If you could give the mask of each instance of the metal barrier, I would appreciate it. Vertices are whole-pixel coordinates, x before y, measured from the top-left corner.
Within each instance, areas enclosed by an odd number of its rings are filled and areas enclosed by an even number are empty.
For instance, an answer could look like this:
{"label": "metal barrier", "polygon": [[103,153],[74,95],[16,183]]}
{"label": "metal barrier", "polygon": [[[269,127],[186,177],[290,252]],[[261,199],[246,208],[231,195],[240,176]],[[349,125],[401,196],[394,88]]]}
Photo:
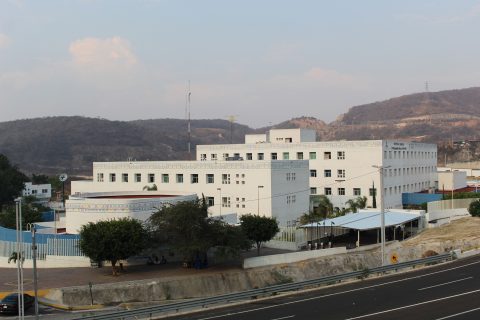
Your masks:
{"label": "metal barrier", "polygon": [[365,277],[371,274],[379,273],[411,267],[420,265],[437,263],[443,261],[448,261],[453,259],[453,253],[448,253],[386,266],[366,269],[338,275],[329,276],[321,278],[294,283],[290,283],[275,285],[259,289],[255,289],[242,292],[232,293],[214,297],[202,298],[192,300],[184,302],[180,302],[162,305],[115,312],[106,314],[101,314],[90,316],[84,316],[75,319],[96,319],[100,320],[127,319],[138,319],[141,317],[152,318],[154,314],[159,315],[166,312],[185,310],[195,308],[203,308],[209,305],[249,299],[264,295],[271,295],[279,292],[294,291],[309,287],[317,286],[325,284],[330,284],[353,278]]}

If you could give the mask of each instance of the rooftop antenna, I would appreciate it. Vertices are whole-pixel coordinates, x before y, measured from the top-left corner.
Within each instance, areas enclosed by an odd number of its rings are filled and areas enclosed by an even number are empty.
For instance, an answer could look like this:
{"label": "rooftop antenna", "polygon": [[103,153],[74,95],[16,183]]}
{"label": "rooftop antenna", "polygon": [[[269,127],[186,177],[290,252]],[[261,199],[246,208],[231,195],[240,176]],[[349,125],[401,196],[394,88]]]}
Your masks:
{"label": "rooftop antenna", "polygon": [[427,92],[428,94],[429,90],[429,84],[427,80],[425,83],[425,92]]}
{"label": "rooftop antenna", "polygon": [[233,125],[235,121],[237,116],[235,115],[230,115],[228,116],[228,120],[230,123],[230,144],[234,143],[233,142]]}
{"label": "rooftop antenna", "polygon": [[189,160],[191,160],[191,116],[190,118],[191,110],[191,97],[190,84],[190,80],[188,80],[187,85],[186,100],[185,113],[185,117],[187,121],[187,149],[189,157]]}

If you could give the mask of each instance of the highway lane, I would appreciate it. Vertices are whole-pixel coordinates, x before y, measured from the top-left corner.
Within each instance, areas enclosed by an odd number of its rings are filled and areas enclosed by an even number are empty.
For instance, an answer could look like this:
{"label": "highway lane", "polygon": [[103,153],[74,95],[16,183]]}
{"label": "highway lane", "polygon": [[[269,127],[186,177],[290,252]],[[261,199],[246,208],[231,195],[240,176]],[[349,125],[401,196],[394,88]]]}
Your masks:
{"label": "highway lane", "polygon": [[352,320],[401,319],[417,320],[433,319],[437,320],[450,319],[456,320],[463,319],[480,319],[480,256],[470,258],[415,271],[379,278],[369,279],[354,283],[324,288],[276,298],[256,301],[251,303],[170,318],[169,319],[193,319],[197,320],[216,319],[226,319],[230,320],[247,319],[251,320],[262,319],[278,320],[283,319],[348,319]]}

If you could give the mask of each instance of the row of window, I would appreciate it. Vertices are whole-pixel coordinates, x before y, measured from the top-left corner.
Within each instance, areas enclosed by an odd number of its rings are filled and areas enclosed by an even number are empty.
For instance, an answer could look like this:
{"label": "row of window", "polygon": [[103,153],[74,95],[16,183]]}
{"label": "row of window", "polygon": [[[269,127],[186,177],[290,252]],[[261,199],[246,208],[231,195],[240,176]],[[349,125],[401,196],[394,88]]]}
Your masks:
{"label": "row of window", "polygon": [[[211,184],[215,183],[215,174],[205,174],[206,184]],[[231,182],[230,174],[221,174],[222,184],[230,184]],[[147,180],[145,181],[148,183],[156,183],[156,177],[154,173],[150,173],[146,175]],[[190,174],[190,184],[199,183],[199,174]],[[161,183],[170,183],[170,174],[161,174]],[[175,183],[184,183],[184,174],[175,174]],[[134,182],[141,183],[142,181],[142,173],[134,173],[133,176]],[[121,173],[121,182],[128,183],[130,176],[128,173]],[[117,182],[117,173],[110,173],[108,177],[109,177],[109,182]],[[97,182],[104,182],[104,173],[97,173]],[[246,174],[236,174],[236,178],[244,179]],[[235,184],[245,184],[245,180],[237,180]]]}
{"label": "row of window", "polygon": [[[337,172],[337,177],[340,178],[346,178],[345,169],[338,169]],[[330,169],[325,169],[323,175],[325,177],[332,177],[332,170]],[[317,171],[316,169],[312,169],[311,171],[310,169],[310,177],[317,177]]]}
{"label": "row of window", "polygon": [[[389,187],[384,188],[385,195],[392,195],[405,192],[414,192],[420,190],[424,190],[430,187],[429,181],[425,181],[421,182],[409,184]],[[363,196],[361,188],[353,188],[351,193],[355,196]],[[333,195],[333,189],[330,187],[324,187],[324,195]],[[336,192],[337,191],[336,195],[346,195],[346,188],[337,188]],[[310,194],[314,195],[319,193],[316,187],[310,187]],[[369,191],[369,196],[373,196],[374,192],[376,193],[376,189],[370,188]]]}
{"label": "row of window", "polygon": [[423,151],[388,151],[388,153],[385,149],[384,154],[384,158],[387,159],[437,159],[437,152]]}
{"label": "row of window", "polygon": [[[221,197],[221,207],[226,208],[230,208],[231,206],[231,197],[227,197],[223,196],[225,197]],[[245,202],[245,198],[242,198],[236,197],[236,205],[235,203],[236,208],[245,208],[246,206]],[[289,204],[294,204],[296,201],[296,195],[287,195],[286,198],[286,203]],[[207,196],[206,199],[207,205],[210,207],[215,206],[215,197]]]}
{"label": "row of window", "polygon": [[436,171],[436,167],[432,166],[428,166],[424,167],[418,167],[396,168],[390,168],[387,170],[389,171],[385,170],[385,176],[397,176],[414,175],[431,173]]}
{"label": "row of window", "polygon": [[[317,152],[308,152],[308,159],[307,156],[307,152],[296,152],[296,160],[307,160],[305,159],[313,160],[317,159]],[[281,152],[283,153],[271,152],[270,155],[270,160],[279,160],[281,155],[281,160],[288,160],[295,159],[290,157],[290,152]],[[243,159],[240,155],[240,153],[234,153],[232,157],[229,153],[222,153],[222,160]],[[265,160],[265,153],[260,152],[255,154],[255,160]],[[345,160],[345,151],[338,151],[336,154],[338,160]],[[332,152],[323,152],[323,159],[327,160],[332,159]],[[245,153],[245,160],[254,160],[254,153]],[[200,161],[207,161],[207,154],[200,154]],[[210,154],[210,160],[218,160],[217,154]]]}

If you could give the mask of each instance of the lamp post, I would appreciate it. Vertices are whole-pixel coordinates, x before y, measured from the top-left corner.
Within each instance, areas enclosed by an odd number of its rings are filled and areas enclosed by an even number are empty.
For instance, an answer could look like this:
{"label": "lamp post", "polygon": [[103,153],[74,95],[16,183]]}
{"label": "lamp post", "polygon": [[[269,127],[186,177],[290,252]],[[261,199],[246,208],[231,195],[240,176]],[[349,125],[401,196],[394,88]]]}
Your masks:
{"label": "lamp post", "polygon": [[19,319],[24,319],[24,306],[23,283],[23,244],[22,221],[22,201],[20,197],[15,199],[16,209],[16,251],[17,274],[18,294],[18,315]]}
{"label": "lamp post", "polygon": [[27,226],[27,231],[28,229],[31,231],[32,235],[32,251],[33,267],[34,293],[35,319],[38,320],[39,313],[38,302],[38,296],[37,275],[36,254],[37,247],[36,246],[36,231],[35,224],[31,223],[30,222]]}
{"label": "lamp post", "polygon": [[217,188],[217,189],[219,192],[219,212],[221,218],[222,215],[222,208],[223,202],[222,204],[221,188]]}
{"label": "lamp post", "polygon": [[384,186],[383,188],[384,180],[384,170],[388,168],[390,168],[390,166],[382,166],[374,165],[373,167],[378,169],[379,170],[380,178],[380,204],[381,226],[381,257],[382,265],[383,267],[386,263],[385,256],[385,222],[384,201]]}
{"label": "lamp post", "polygon": [[257,215],[260,215],[259,205],[260,201],[260,198],[259,193],[261,188],[265,188],[264,187],[263,185],[259,185],[257,188]]}

